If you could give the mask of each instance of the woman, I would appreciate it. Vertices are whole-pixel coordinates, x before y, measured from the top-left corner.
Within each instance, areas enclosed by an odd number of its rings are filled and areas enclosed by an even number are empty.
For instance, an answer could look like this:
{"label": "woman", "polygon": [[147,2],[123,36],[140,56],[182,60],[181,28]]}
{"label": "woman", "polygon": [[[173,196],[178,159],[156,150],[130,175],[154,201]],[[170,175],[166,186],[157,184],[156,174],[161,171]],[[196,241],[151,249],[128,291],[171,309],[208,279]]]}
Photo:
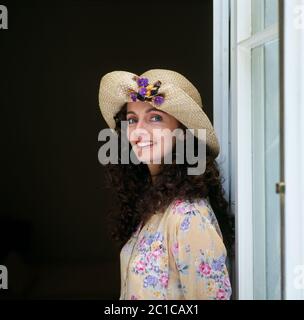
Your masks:
{"label": "woman", "polygon": [[[232,251],[233,237],[232,221],[228,214],[228,204],[224,196],[219,170],[215,161],[219,151],[218,141],[211,123],[203,110],[200,94],[190,81],[177,72],[163,69],[151,69],[140,76],[124,71],[116,71],[106,74],[101,80],[99,94],[99,102],[102,114],[109,127],[118,133],[119,159],[118,164],[108,164],[108,176],[117,193],[117,197],[120,208],[118,216],[110,216],[112,236],[120,244],[121,280],[121,290],[120,299],[168,299],[172,300],[209,299],[230,299],[232,293],[226,262],[227,252]],[[177,144],[181,142],[187,148],[187,129],[193,129],[194,148],[193,152],[197,156],[200,145],[206,145],[206,165],[204,173],[189,174],[189,168],[195,168],[196,164],[190,163],[185,153],[182,154],[182,163],[176,161],[179,153]],[[123,164],[121,142],[125,137],[132,148],[128,155],[130,161],[134,155],[139,162]],[[199,129],[204,129],[206,133],[204,141],[198,133]],[[182,130],[183,135],[171,135],[175,130]],[[165,161],[168,155],[172,156],[172,163]],[[122,122],[126,120],[126,130],[123,130]]]}

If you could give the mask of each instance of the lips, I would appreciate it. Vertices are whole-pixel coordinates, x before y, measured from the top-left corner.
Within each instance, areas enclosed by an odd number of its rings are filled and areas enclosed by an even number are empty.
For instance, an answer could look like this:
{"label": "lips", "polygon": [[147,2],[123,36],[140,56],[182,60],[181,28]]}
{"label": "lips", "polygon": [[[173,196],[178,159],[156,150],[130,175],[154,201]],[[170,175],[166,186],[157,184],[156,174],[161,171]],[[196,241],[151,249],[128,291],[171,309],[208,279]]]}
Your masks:
{"label": "lips", "polygon": [[141,148],[144,148],[153,146],[154,142],[153,144],[153,141],[139,141],[141,142],[137,142],[136,145]]}

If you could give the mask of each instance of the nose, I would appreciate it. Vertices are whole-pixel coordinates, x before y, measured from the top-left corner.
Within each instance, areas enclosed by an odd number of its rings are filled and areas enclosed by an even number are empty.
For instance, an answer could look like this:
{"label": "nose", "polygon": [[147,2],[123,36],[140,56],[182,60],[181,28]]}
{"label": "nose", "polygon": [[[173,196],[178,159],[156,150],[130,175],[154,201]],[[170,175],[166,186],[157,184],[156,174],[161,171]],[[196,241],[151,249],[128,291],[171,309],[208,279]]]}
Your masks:
{"label": "nose", "polygon": [[150,140],[151,136],[146,124],[144,120],[138,120],[136,124],[136,125],[135,129],[134,127],[131,133],[130,140],[140,141],[144,140]]}
{"label": "nose", "polygon": [[140,119],[137,121],[136,128],[137,129],[145,129],[146,128],[146,124],[144,119]]}

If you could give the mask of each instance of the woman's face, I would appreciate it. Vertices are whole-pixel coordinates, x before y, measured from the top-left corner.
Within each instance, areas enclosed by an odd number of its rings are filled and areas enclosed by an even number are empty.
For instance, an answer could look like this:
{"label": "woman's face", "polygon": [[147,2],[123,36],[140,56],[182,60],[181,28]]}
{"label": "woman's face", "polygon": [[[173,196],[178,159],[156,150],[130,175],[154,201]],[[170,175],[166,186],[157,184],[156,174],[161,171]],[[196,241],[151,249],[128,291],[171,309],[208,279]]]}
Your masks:
{"label": "woman's face", "polygon": [[155,161],[161,161],[165,155],[172,151],[172,149],[175,143],[175,138],[171,134],[174,129],[179,128],[180,123],[177,119],[170,115],[153,107],[150,103],[138,101],[139,102],[129,102],[127,105],[127,111],[126,120],[128,121],[127,134],[128,139],[138,159],[145,163],[155,163]]}

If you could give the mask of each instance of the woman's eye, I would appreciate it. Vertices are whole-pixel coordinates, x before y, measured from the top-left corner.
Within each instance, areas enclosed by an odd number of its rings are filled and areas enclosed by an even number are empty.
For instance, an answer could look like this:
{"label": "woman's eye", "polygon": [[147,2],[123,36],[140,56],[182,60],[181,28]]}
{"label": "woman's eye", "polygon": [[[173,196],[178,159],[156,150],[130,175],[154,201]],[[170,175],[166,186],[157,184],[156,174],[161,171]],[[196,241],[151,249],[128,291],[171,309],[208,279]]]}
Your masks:
{"label": "woman's eye", "polygon": [[155,121],[161,121],[162,119],[163,118],[159,115],[156,115],[151,118],[155,118],[156,116],[157,120]]}
{"label": "woman's eye", "polygon": [[132,124],[132,122],[129,122],[135,119],[131,118],[130,118],[126,121],[128,121],[128,124]]}

